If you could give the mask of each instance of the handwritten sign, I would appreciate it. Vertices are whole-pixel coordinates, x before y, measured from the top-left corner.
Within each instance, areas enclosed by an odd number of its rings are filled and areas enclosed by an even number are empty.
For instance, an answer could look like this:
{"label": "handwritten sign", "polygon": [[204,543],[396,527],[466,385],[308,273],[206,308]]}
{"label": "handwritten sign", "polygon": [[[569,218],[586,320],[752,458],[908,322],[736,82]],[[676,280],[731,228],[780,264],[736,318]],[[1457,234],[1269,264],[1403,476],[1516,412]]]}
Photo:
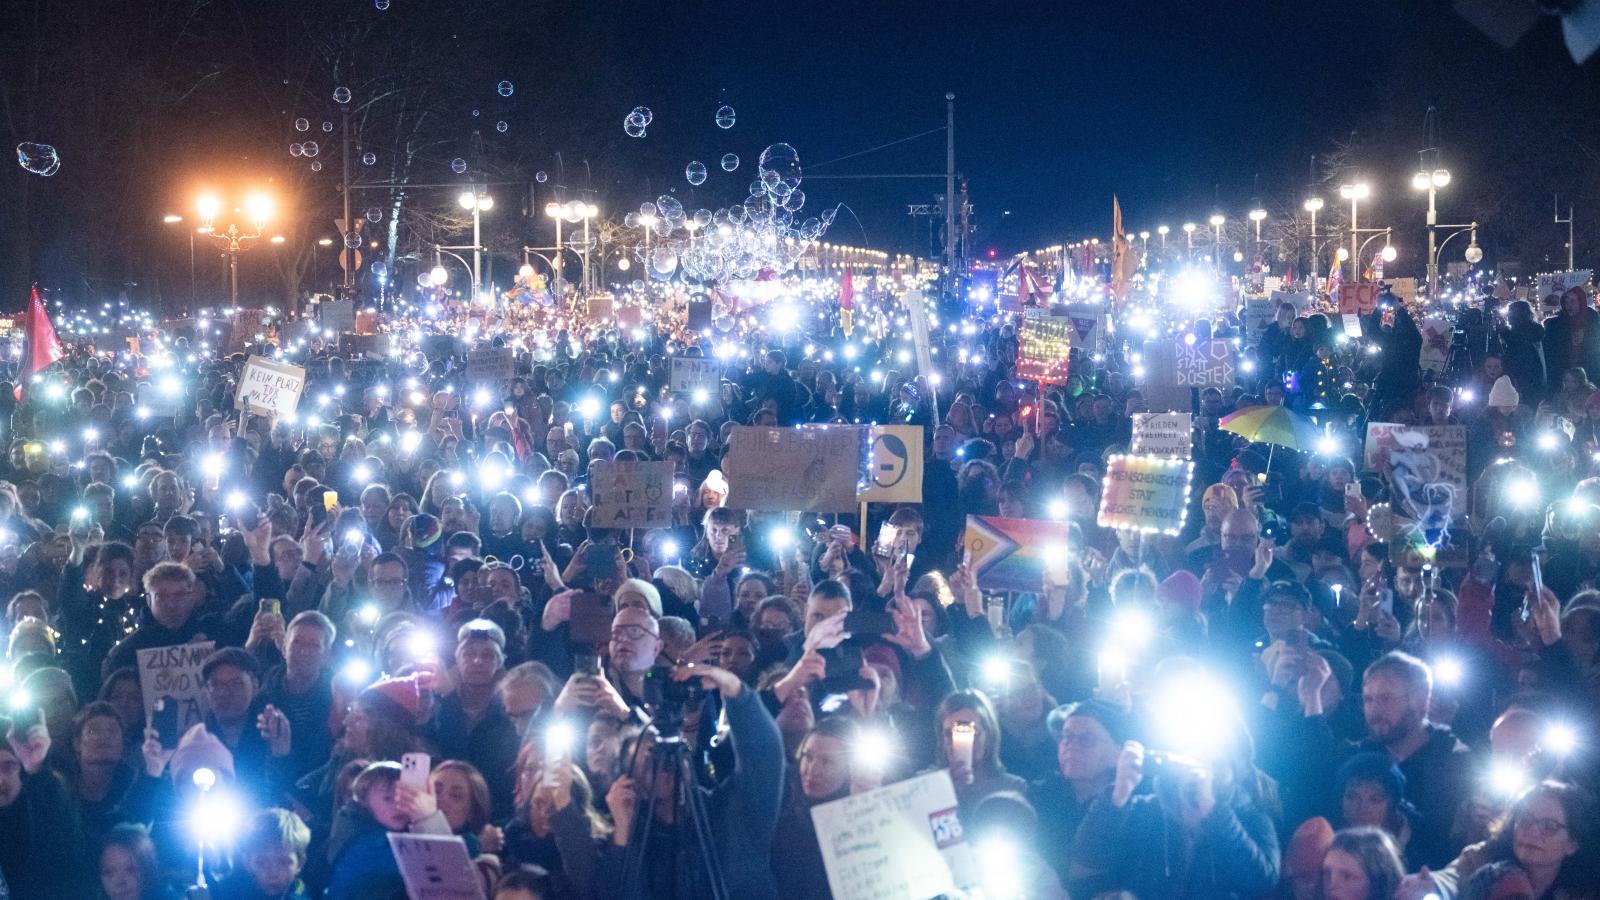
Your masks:
{"label": "handwritten sign", "polygon": [[214,651],[214,642],[207,641],[139,650],[137,654],[138,671],[147,724],[159,733],[164,747],[176,747],[177,738],[194,725],[202,722],[209,708],[201,673],[202,662]]}
{"label": "handwritten sign", "polygon": [[1461,425],[1421,426],[1376,422],[1368,424],[1364,447],[1364,468],[1380,473],[1389,480],[1395,511],[1414,521],[1459,518],[1468,510],[1466,431]]}
{"label": "handwritten sign", "polygon": [[1022,320],[1018,335],[1018,352],[1016,372],[1018,378],[1049,383],[1066,381],[1074,328],[1071,321],[1064,317],[1027,316]]}
{"label": "handwritten sign", "polygon": [[1361,323],[1360,316],[1355,314],[1342,314],[1341,318],[1343,331],[1349,338],[1359,338],[1363,336],[1363,331]]}
{"label": "handwritten sign", "polygon": [[1370,314],[1376,310],[1377,300],[1381,285],[1363,282],[1361,283],[1341,283],[1337,311],[1341,314]]}
{"label": "handwritten sign", "polygon": [[508,381],[515,377],[515,350],[509,347],[485,347],[468,351],[466,359],[466,378],[472,382],[492,382],[496,383]]}
{"label": "handwritten sign", "polygon": [[1190,458],[1192,451],[1192,415],[1188,413],[1136,413],[1132,415],[1132,431],[1131,448],[1134,453],[1183,458]]}
{"label": "handwritten sign", "polygon": [[322,328],[334,335],[354,329],[356,310],[354,301],[324,300],[318,304],[317,313],[319,322]]}
{"label": "handwritten sign", "polygon": [[1193,468],[1193,462],[1154,456],[1114,455],[1108,460],[1097,521],[1101,527],[1120,528],[1174,535],[1182,530],[1187,515]]}
{"label": "handwritten sign", "polygon": [[1235,368],[1232,343],[1224,340],[1197,340],[1191,344],[1187,339],[1178,339],[1175,345],[1175,360],[1177,384],[1181,386],[1231,388],[1235,381]]}
{"label": "handwritten sign", "polygon": [[943,895],[954,895],[978,883],[977,868],[956,812],[957,804],[949,773],[942,769],[877,789],[815,806],[810,810],[834,900],[916,900]]}
{"label": "handwritten sign", "polygon": [[294,415],[305,383],[305,370],[301,367],[280,363],[257,356],[250,356],[240,376],[235,399],[235,408],[257,414],[279,418]]}
{"label": "handwritten sign", "polygon": [[388,839],[410,900],[484,900],[482,883],[462,837],[451,835],[389,832]]}
{"label": "handwritten sign", "polygon": [[1243,307],[1241,318],[1246,337],[1252,341],[1257,341],[1263,336],[1267,327],[1275,321],[1278,306],[1276,302],[1264,300],[1248,300]]}
{"label": "handwritten sign", "polygon": [[1430,315],[1417,324],[1422,337],[1422,343],[1419,353],[1419,368],[1425,371],[1444,372],[1449,362],[1455,329],[1453,323],[1442,315]]}
{"label": "handwritten sign", "polygon": [[589,468],[590,487],[593,495],[592,521],[595,528],[641,528],[670,527],[672,523],[672,508],[674,465],[671,461],[616,461],[596,460]]}
{"label": "handwritten sign", "polygon": [[868,478],[859,498],[862,502],[883,503],[922,503],[922,488],[924,457],[924,431],[922,427],[909,425],[878,425],[871,428],[872,447]]}
{"label": "handwritten sign", "polygon": [[733,428],[722,467],[731,487],[725,503],[735,509],[829,512],[855,511],[867,447],[867,428],[854,426],[779,427],[743,426]]}
{"label": "handwritten sign", "polygon": [[672,357],[670,363],[669,390],[674,393],[692,393],[697,390],[705,390],[714,396],[720,388],[722,365],[718,360],[701,357]]}
{"label": "handwritten sign", "polygon": [[1041,587],[1047,555],[1066,549],[1069,538],[1069,525],[1065,522],[968,515],[961,545],[969,555],[980,587],[993,590],[1014,591],[1037,591]]}
{"label": "handwritten sign", "polygon": [[[1539,274],[1535,276],[1534,288],[1541,305],[1548,312],[1558,312],[1560,307],[1560,297],[1573,287],[1586,287],[1593,274],[1592,268]],[[1511,296],[1511,290],[1507,286],[1506,297]],[[1497,291],[1496,298],[1505,299]]]}

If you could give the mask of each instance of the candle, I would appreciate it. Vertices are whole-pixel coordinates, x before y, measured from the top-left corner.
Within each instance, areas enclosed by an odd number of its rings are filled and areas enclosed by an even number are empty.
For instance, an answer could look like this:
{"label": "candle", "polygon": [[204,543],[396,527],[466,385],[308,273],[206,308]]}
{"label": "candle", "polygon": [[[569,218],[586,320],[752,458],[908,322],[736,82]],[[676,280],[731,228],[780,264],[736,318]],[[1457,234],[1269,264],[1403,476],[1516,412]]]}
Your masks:
{"label": "candle", "polygon": [[952,754],[952,766],[958,761],[963,764],[967,773],[967,779],[970,784],[974,744],[976,732],[974,723],[953,723],[951,736]]}

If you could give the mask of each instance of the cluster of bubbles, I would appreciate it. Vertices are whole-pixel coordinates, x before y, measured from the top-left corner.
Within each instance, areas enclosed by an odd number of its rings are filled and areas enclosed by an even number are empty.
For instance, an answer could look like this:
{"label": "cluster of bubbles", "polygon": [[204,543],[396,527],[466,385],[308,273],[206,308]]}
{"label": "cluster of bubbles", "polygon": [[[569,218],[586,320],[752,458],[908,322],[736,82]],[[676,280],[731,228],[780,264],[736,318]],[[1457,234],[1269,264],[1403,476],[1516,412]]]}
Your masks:
{"label": "cluster of bubbles", "polygon": [[19,165],[28,172],[45,177],[52,176],[58,172],[61,164],[58,152],[53,146],[46,144],[25,142],[17,145],[16,151]]}
{"label": "cluster of bubbles", "polygon": [[291,143],[289,150],[291,156],[296,158],[300,157],[313,158],[319,155],[320,148],[317,142],[313,141],[307,141],[303,143]]}
{"label": "cluster of bubbles", "polygon": [[[800,217],[805,198],[800,188],[801,170],[798,154],[788,143],[770,145],[760,156],[759,175],[745,200],[716,210],[699,209],[689,213],[675,196],[663,195],[626,216],[623,223],[629,228],[648,228],[655,241],[648,256],[642,258],[652,279],[667,281],[678,275],[689,281],[705,283],[751,278],[766,270],[780,274],[792,268],[813,241],[818,240],[832,223],[836,212],[829,210],[818,216]],[[704,166],[700,165],[700,179],[704,181]]]}
{"label": "cluster of bubbles", "polygon": [[653,114],[648,107],[639,106],[634,108],[626,117],[624,123],[624,130],[629,137],[642,138],[646,136],[646,130],[653,120]]}

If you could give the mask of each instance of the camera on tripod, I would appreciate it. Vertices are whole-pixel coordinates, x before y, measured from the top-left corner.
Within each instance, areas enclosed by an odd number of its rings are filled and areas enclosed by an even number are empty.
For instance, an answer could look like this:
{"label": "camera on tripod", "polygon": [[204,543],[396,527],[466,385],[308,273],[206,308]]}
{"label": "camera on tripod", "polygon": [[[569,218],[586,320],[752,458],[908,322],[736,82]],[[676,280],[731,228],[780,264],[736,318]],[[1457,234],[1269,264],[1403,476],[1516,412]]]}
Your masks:
{"label": "camera on tripod", "polygon": [[705,692],[699,678],[692,677],[679,681],[672,677],[675,667],[669,664],[655,665],[647,671],[643,680],[642,695],[644,703],[651,711],[653,725],[660,736],[665,737],[676,734],[681,727],[687,710],[693,705],[699,703]]}

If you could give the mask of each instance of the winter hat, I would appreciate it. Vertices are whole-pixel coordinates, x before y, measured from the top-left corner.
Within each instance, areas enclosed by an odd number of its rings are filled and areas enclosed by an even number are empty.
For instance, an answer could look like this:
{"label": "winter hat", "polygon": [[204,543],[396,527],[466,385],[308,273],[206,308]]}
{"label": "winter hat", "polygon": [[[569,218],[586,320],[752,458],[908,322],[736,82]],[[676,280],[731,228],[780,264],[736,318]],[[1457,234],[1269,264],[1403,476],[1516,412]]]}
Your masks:
{"label": "winter hat", "polygon": [[1319,816],[1303,822],[1295,831],[1284,854],[1282,868],[1284,876],[1288,878],[1307,876],[1320,872],[1323,857],[1335,838],[1334,830],[1326,818]]}
{"label": "winter hat", "polygon": [[226,775],[231,778],[235,775],[233,755],[220,739],[210,733],[203,724],[196,724],[181,737],[169,765],[169,771],[177,784],[183,784],[189,781],[195,771],[202,768],[210,769],[218,775]]}
{"label": "winter hat", "polygon": [[361,692],[359,699],[365,704],[384,710],[414,726],[420,716],[422,704],[421,691],[415,676],[394,677],[390,676],[379,680]]}
{"label": "winter hat", "polygon": [[413,549],[423,549],[429,547],[438,540],[442,533],[442,528],[438,519],[434,515],[423,513],[413,514],[405,523],[410,531]]}
{"label": "winter hat", "polygon": [[1203,503],[1209,503],[1215,500],[1220,500],[1233,508],[1238,508],[1240,504],[1238,495],[1231,486],[1219,483],[1207,487],[1203,494]]}
{"label": "winter hat", "polygon": [[1157,602],[1161,604],[1169,604],[1180,608],[1189,613],[1197,612],[1200,608],[1202,596],[1202,588],[1200,580],[1190,571],[1180,568],[1159,584],[1156,591]]}
{"label": "winter hat", "polygon": [[893,673],[897,681],[901,680],[901,666],[899,658],[890,647],[880,644],[875,644],[867,647],[862,650],[863,661],[868,664],[885,667]]}
{"label": "winter hat", "polygon": [[1397,805],[1403,800],[1406,783],[1406,777],[1386,753],[1362,752],[1354,755],[1339,768],[1336,779],[1341,794],[1350,781],[1357,780],[1371,781],[1379,785]]}
{"label": "winter hat", "polygon": [[1050,712],[1047,718],[1049,733],[1059,737],[1067,719],[1078,716],[1090,718],[1099,723],[1109,734],[1113,742],[1120,746],[1132,737],[1132,724],[1128,715],[1119,705],[1100,698],[1093,698],[1079,702],[1060,706]]}
{"label": "winter hat", "polygon": [[1502,375],[1496,381],[1492,387],[1486,404],[1491,407],[1512,408],[1520,405],[1520,395],[1511,382],[1509,376]]}

